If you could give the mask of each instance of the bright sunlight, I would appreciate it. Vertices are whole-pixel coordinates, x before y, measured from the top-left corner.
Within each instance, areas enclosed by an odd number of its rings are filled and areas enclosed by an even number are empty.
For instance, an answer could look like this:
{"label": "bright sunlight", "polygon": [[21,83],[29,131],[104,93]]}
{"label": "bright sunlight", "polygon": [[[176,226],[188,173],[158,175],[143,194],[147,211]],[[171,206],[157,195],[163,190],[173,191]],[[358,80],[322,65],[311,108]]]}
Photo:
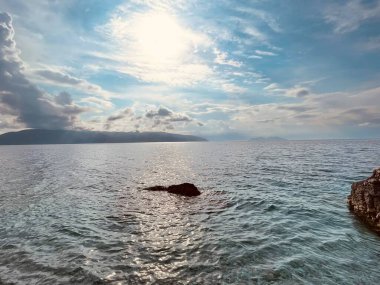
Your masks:
{"label": "bright sunlight", "polygon": [[148,13],[144,15],[139,19],[137,21],[135,28],[135,33],[138,47],[145,57],[151,61],[156,62],[163,62],[175,60],[179,60],[185,53],[189,47],[189,39],[186,39],[186,31],[180,27],[176,20],[176,18],[167,14]]}

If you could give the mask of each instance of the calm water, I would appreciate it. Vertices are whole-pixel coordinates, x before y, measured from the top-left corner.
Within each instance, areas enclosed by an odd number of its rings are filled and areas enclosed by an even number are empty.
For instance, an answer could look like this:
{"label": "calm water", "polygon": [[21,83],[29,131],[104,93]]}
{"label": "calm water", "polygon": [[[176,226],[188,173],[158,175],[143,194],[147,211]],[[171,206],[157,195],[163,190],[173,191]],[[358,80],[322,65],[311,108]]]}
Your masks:
{"label": "calm water", "polygon": [[[373,168],[380,165],[380,141],[292,141],[269,143],[250,142],[218,143],[164,143],[89,145],[0,146],[0,284],[257,284],[380,284],[380,238],[363,226],[349,213],[345,203],[352,182],[369,176]],[[193,198],[185,198],[162,192],[141,191],[141,187],[159,184],[164,185],[191,181],[201,188],[203,195]]]}

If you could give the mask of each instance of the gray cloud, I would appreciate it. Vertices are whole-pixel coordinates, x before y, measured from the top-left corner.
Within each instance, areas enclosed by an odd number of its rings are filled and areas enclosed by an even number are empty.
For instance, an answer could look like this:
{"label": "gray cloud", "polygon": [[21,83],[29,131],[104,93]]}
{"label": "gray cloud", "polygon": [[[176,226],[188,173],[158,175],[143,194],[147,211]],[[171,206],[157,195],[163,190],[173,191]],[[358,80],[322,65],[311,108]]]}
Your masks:
{"label": "gray cloud", "polygon": [[193,120],[189,117],[185,115],[177,114],[174,115],[168,119],[168,121],[173,122],[189,122]]}
{"label": "gray cloud", "polygon": [[133,116],[133,111],[129,108],[127,108],[125,109],[118,114],[116,115],[110,116],[107,118],[107,122],[110,122],[120,120],[126,118],[124,117],[129,117]]}
{"label": "gray cloud", "polygon": [[55,98],[55,102],[60,105],[71,105],[73,102],[70,94],[66,92],[60,92]]}
{"label": "gray cloud", "polygon": [[109,116],[106,120],[106,122],[104,126],[104,128],[108,130],[109,129],[111,128],[113,123],[117,121],[122,120],[127,118],[131,121],[135,120],[133,111],[129,108],[127,108],[118,113],[119,114]]}
{"label": "gray cloud", "polygon": [[346,110],[340,112],[336,115],[335,116],[331,116],[331,121],[337,124],[352,124],[361,125],[359,124],[366,125],[379,125],[380,123],[380,117],[377,110],[372,110],[368,108],[354,108]]}
{"label": "gray cloud", "polygon": [[135,112],[130,108],[125,109],[115,114],[110,116],[106,119],[104,124],[104,128],[108,130],[113,129],[123,130],[140,129],[144,129],[149,130],[153,129],[164,130],[173,130],[176,123],[188,123],[193,121],[193,119],[186,115],[179,113],[174,112],[168,108],[160,106],[160,107],[146,111],[141,116],[141,112],[135,111],[140,114],[135,114]]}
{"label": "gray cloud", "polygon": [[292,118],[299,119],[303,119],[301,120],[309,119],[313,119],[318,117],[317,115],[313,114],[298,114],[300,115],[296,115]]}
{"label": "gray cloud", "polygon": [[310,94],[310,92],[306,89],[301,89],[297,91],[296,94],[297,97],[304,97]]}
{"label": "gray cloud", "polygon": [[10,15],[6,13],[0,13],[0,103],[7,112],[4,114],[15,116],[15,122],[23,124],[25,127],[34,128],[59,129],[73,127],[77,119],[77,115],[85,110],[72,103],[71,96],[67,93],[62,93],[57,96],[53,96],[46,93],[39,89],[27,79],[24,73],[24,66],[22,61],[19,56],[20,52],[16,47],[16,43],[14,39],[14,30],[12,24],[12,19]]}
{"label": "gray cloud", "polygon": [[107,122],[110,122],[119,120],[125,118],[125,116],[121,114],[117,115],[114,115],[107,118]]}
{"label": "gray cloud", "polygon": [[293,97],[302,98],[307,96],[311,94],[310,90],[304,87],[296,86],[294,87],[289,89],[285,91],[286,96]]}
{"label": "gray cloud", "polygon": [[146,117],[150,119],[154,119],[154,126],[158,126],[159,124],[163,124],[167,125],[171,122],[188,122],[192,121],[192,119],[186,115],[181,114],[179,113],[175,113],[172,111],[164,107],[160,107],[156,110],[151,110],[146,113],[145,116]]}
{"label": "gray cloud", "polygon": [[309,106],[295,105],[279,105],[276,109],[283,110],[298,112],[305,112],[313,109],[313,108]]}
{"label": "gray cloud", "polygon": [[175,127],[171,124],[181,122],[187,123],[192,121],[192,119],[186,115],[180,114],[181,113],[176,113],[166,108],[162,107],[161,107],[156,111],[148,111],[145,116],[150,119],[153,119],[153,123],[152,128],[163,128],[167,130],[173,130],[174,128]]}
{"label": "gray cloud", "polygon": [[162,117],[167,117],[172,115],[174,113],[168,109],[160,106],[158,110],[152,110],[148,111],[145,115],[147,118]]}
{"label": "gray cloud", "polygon": [[45,78],[52,81],[64,84],[73,85],[78,85],[85,82],[83,80],[76,78],[64,73],[58,71],[46,70],[39,70],[35,71],[36,74]]}
{"label": "gray cloud", "polygon": [[44,69],[33,70],[33,76],[37,76],[37,81],[42,79],[44,83],[51,84],[55,86],[66,86],[70,88],[74,88],[83,92],[89,93],[93,95],[97,95],[103,97],[103,102],[107,101],[106,105],[107,104],[112,104],[108,101],[112,93],[102,89],[100,86],[91,83],[83,79],[77,78],[60,70]]}

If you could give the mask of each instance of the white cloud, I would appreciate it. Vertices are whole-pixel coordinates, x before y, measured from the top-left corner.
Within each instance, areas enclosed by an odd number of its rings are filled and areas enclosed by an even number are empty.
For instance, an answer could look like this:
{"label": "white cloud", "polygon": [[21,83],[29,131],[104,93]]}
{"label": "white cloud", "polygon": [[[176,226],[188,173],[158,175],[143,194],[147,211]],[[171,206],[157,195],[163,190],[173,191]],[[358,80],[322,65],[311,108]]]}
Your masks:
{"label": "white cloud", "polygon": [[265,90],[271,92],[276,92],[284,90],[282,89],[281,89],[277,83],[272,83],[263,88]]}
{"label": "white cloud", "polygon": [[247,92],[247,88],[242,87],[237,85],[233,83],[222,83],[221,85],[223,90],[228,93],[243,93]]}
{"label": "white cloud", "polygon": [[256,59],[260,59],[264,58],[261,56],[255,55],[252,55],[248,56],[248,58]]}
{"label": "white cloud", "polygon": [[216,56],[215,60],[214,61],[215,63],[223,65],[229,65],[234,67],[238,67],[242,66],[242,64],[241,62],[229,59],[228,58],[228,54],[225,52],[223,52],[216,48],[214,48],[214,53]]}
{"label": "white cloud", "polygon": [[286,96],[288,97],[301,98],[311,95],[312,93],[308,88],[301,85],[296,85],[292,87],[288,88],[282,88],[276,83],[271,83],[262,89],[270,93],[274,93]]}
{"label": "white cloud", "polygon": [[367,21],[377,19],[375,20],[380,20],[380,1],[378,0],[367,3],[361,0],[349,0],[344,2],[344,4],[333,4],[329,5],[325,12],[324,16],[326,21],[334,26],[334,32],[341,34],[351,32],[359,28],[361,24]]}
{"label": "white cloud", "polygon": [[87,97],[79,100],[79,102],[96,107],[97,108],[97,112],[102,112],[105,110],[110,109],[114,107],[114,104],[111,102],[107,100],[101,99],[103,98],[93,97]]}
{"label": "white cloud", "polygon": [[253,19],[257,19],[257,18],[266,23],[273,31],[277,32],[281,32],[282,30],[276,19],[271,15],[268,13],[264,11],[244,6],[239,6],[235,9],[240,12],[248,15]]}
{"label": "white cloud", "polygon": [[260,31],[255,27],[251,25],[250,26],[246,26],[244,29],[244,33],[264,43],[266,43],[268,39],[267,40],[267,36]]}
{"label": "white cloud", "polygon": [[277,56],[277,54],[269,51],[258,50],[254,50],[256,51],[254,52],[260,56]]}
{"label": "white cloud", "polygon": [[[247,109],[240,111],[233,116],[241,125],[241,132],[248,132],[252,128],[262,135],[281,135],[298,136],[313,135],[309,130],[314,130],[316,134],[329,137],[342,137],[346,131],[356,126],[376,128],[380,129],[380,116],[378,111],[380,108],[380,101],[376,99],[380,94],[380,87],[379,87],[355,93],[330,93],[299,97],[303,100],[298,103],[291,103],[283,104],[277,103],[251,106]],[[270,126],[271,133],[268,133],[268,126]],[[239,128],[238,124],[235,128]]]}

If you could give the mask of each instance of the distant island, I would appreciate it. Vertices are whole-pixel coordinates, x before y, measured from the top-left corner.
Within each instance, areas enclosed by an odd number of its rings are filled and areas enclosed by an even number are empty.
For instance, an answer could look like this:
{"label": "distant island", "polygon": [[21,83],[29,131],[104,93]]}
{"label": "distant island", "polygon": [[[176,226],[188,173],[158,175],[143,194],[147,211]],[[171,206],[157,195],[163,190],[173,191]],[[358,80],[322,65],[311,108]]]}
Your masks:
{"label": "distant island", "polygon": [[57,130],[35,129],[29,129],[16,132],[11,132],[0,135],[0,145],[21,145],[44,144],[77,144],[100,143],[126,143],[149,142],[182,142],[205,141],[207,140],[198,136],[176,134],[161,132],[111,132],[89,131]]}
{"label": "distant island", "polygon": [[275,137],[276,136],[272,137],[254,137],[249,139],[249,141],[286,141],[287,139],[279,137]]}

